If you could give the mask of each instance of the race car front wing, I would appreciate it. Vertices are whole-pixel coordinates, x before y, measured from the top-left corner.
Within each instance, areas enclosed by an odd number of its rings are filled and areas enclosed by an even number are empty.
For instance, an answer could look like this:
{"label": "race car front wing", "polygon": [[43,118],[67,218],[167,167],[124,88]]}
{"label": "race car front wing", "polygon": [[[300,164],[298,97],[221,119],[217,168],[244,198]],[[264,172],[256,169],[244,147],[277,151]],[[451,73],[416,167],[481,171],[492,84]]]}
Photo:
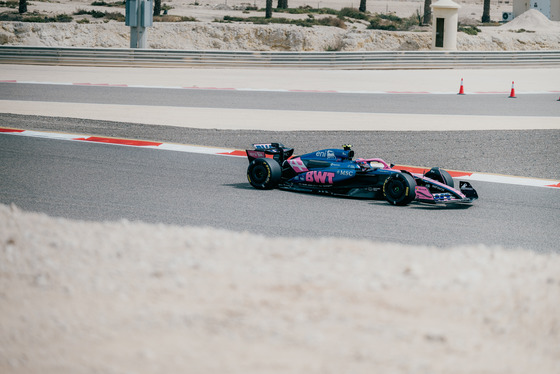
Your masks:
{"label": "race car front wing", "polygon": [[460,181],[460,189],[458,190],[448,186],[448,191],[443,192],[433,193],[426,187],[420,186],[416,186],[415,190],[416,192],[416,201],[432,204],[438,204],[471,203],[479,197],[476,191],[469,182],[464,181]]}

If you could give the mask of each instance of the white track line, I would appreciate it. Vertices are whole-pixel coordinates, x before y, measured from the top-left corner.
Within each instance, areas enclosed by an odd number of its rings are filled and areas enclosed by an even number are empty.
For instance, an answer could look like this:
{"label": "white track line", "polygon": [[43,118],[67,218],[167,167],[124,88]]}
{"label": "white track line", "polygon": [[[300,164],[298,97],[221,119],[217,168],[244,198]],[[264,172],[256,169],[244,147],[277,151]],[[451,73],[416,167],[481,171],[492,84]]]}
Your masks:
{"label": "white track line", "polygon": [[[169,143],[147,142],[127,139],[103,137],[84,135],[25,130],[13,129],[0,127],[0,134],[26,136],[60,140],[79,141],[85,141],[124,146],[131,146],[145,148],[166,150],[190,153],[205,154],[223,156],[244,157],[244,151],[214,147],[210,147]],[[486,173],[464,172],[467,174],[456,179],[506,184],[536,187],[555,188],[560,190],[560,180],[552,180],[503,175]]]}

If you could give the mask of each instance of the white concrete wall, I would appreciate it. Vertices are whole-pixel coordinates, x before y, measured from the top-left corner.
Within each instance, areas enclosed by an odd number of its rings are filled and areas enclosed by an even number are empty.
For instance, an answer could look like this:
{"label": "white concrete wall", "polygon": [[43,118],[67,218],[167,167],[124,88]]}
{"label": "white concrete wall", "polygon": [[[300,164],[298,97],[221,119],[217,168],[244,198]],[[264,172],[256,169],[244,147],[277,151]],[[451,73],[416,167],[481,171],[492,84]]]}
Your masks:
{"label": "white concrete wall", "polygon": [[[533,8],[531,0],[513,0],[513,12],[514,18],[522,14],[526,11]],[[560,21],[560,0],[550,0],[550,20],[555,21]]]}

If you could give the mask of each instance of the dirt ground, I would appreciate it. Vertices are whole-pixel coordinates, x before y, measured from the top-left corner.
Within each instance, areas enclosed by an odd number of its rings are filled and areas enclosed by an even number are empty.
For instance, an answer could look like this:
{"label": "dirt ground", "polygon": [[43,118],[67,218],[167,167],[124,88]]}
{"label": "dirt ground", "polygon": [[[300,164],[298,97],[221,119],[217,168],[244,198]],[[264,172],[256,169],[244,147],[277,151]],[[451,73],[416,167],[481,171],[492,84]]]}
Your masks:
{"label": "dirt ground", "polygon": [[322,373],[499,373],[560,373],[560,255],[485,247],[441,249],[338,239],[274,239],[242,232],[237,233],[204,228],[178,227],[127,222],[86,223],[23,212],[14,206],[0,206],[0,372],[5,373]]}
{"label": "dirt ground", "polygon": [[[283,24],[257,25],[242,22],[226,23],[213,21],[223,19],[225,15],[241,17],[263,16],[262,4],[256,3],[252,4],[238,0],[231,0],[223,2],[211,1],[198,3],[175,1],[163,4],[169,7],[169,15],[193,17],[197,22],[156,22],[149,28],[146,47],[156,49],[207,50],[287,51],[393,51],[432,50],[432,34],[430,26],[415,26],[413,31],[388,31],[367,29],[369,22],[356,20],[346,20],[342,28],[325,26],[305,27]],[[41,23],[0,22],[0,45],[62,47],[125,48],[130,47],[130,28],[119,22],[105,18],[95,18],[88,14],[76,15],[77,11],[82,10],[112,13],[117,12],[124,13],[124,7],[92,6],[90,2],[63,0],[59,2],[31,2],[29,12],[35,11],[52,16],[59,14],[73,15],[73,22]],[[558,50],[560,46],[560,22],[552,22],[537,10],[531,10],[502,25],[495,23],[481,27],[482,1],[460,1],[459,19],[460,25],[479,25],[478,33],[459,32],[457,36],[457,50],[466,51]],[[392,13],[404,18],[423,14],[423,1],[385,1],[370,1],[368,8],[371,13]],[[503,0],[492,5],[492,19],[500,20],[503,11],[511,11],[511,4]],[[330,0],[316,3],[320,7],[331,7],[337,9],[359,5],[351,2]],[[307,14],[276,13],[272,17],[307,19]],[[313,6],[305,2],[291,1],[290,7]],[[245,11],[246,6],[256,4],[260,11]],[[0,11],[15,11],[0,6]],[[331,15],[314,15],[315,19]]]}
{"label": "dirt ground", "polygon": [[[255,12],[243,13],[243,9],[247,6],[255,6],[260,9],[265,8],[265,1],[235,0],[175,0],[165,1],[161,2],[171,8],[167,14],[193,17],[200,21],[210,22],[217,18],[222,18],[226,15],[246,17],[256,15],[262,16],[262,12]],[[57,1],[33,1],[27,6],[30,12],[35,10],[48,14],[70,14],[79,9],[93,10],[93,9],[111,12],[118,11],[124,12],[124,8],[91,6],[93,0],[61,0]],[[417,11],[423,14],[424,0],[409,1],[387,0],[368,0],[367,9],[370,13],[394,14],[400,17],[407,17],[415,15]],[[318,1],[296,0],[290,0],[288,4],[290,8],[307,7],[340,9],[346,7],[359,8],[360,0],[322,0]],[[483,0],[457,0],[456,3],[460,4],[459,17],[465,19],[481,20],[483,8]],[[500,0],[492,1],[491,12],[491,20],[500,21],[504,12],[511,12],[513,7],[513,1]],[[283,17],[291,17],[290,15],[277,13],[277,15]],[[89,17],[90,21],[97,22],[90,16],[84,16],[83,18]],[[306,18],[307,14],[300,16],[291,16]],[[111,0],[107,0],[106,3],[111,3]],[[4,9],[0,5],[0,10]]]}

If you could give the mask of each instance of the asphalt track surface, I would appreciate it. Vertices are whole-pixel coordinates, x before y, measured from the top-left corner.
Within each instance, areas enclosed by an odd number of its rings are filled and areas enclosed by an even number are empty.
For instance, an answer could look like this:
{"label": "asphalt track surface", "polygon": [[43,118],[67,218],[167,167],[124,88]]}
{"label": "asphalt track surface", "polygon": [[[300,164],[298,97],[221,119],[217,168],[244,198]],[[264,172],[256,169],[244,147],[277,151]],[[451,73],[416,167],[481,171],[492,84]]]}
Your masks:
{"label": "asphalt track surface", "polygon": [[[246,159],[135,148],[0,135],[0,203],[14,203],[24,209],[67,218],[98,221],[126,219],[132,221],[213,227],[239,231],[248,231],[269,236],[333,236],[445,247],[464,244],[502,245],[510,248],[519,247],[540,251],[558,251],[557,231],[560,226],[560,202],[558,189],[527,187],[477,182],[473,184],[481,197],[472,207],[455,209],[420,205],[394,207],[385,202],[334,198],[281,191],[256,191],[246,182]],[[380,157],[392,163],[553,179],[560,179],[560,130],[462,131],[302,131],[298,132],[200,129],[66,118],[0,114],[2,126],[33,130],[49,130],[73,133],[245,149],[255,142],[278,141],[295,148],[297,153],[352,143],[358,157]],[[511,100],[498,95],[367,94],[245,91],[145,88],[87,87],[68,85],[0,83],[0,100],[14,100],[52,102],[172,106],[185,107],[271,109],[275,110],[449,114],[457,115],[542,116],[559,117],[560,110],[554,94],[529,94]]]}
{"label": "asphalt track surface", "polygon": [[457,95],[409,94],[336,93],[247,91],[147,88],[112,87],[68,85],[0,83],[0,100],[17,100],[74,103],[105,104],[206,108],[287,110],[300,111],[327,111],[365,113],[394,113],[517,116],[560,116],[560,110],[554,93],[530,94],[520,96],[514,99],[504,99],[505,94],[486,94],[461,96]]}
{"label": "asphalt track surface", "polygon": [[203,155],[100,144],[0,135],[0,202],[7,204],[14,203],[25,210],[44,212],[49,215],[84,220],[100,221],[125,219],[133,221],[182,225],[207,226],[238,231],[247,231],[268,236],[333,236],[445,247],[453,245],[472,244],[500,245],[510,248],[518,247],[540,251],[559,251],[556,232],[560,226],[560,201],[557,189],[524,187],[492,183],[475,183],[481,198],[472,206],[456,209],[413,204],[406,207],[394,207],[383,201],[344,199],[274,190],[260,191],[253,189],[246,181],[247,160],[243,158]]}

